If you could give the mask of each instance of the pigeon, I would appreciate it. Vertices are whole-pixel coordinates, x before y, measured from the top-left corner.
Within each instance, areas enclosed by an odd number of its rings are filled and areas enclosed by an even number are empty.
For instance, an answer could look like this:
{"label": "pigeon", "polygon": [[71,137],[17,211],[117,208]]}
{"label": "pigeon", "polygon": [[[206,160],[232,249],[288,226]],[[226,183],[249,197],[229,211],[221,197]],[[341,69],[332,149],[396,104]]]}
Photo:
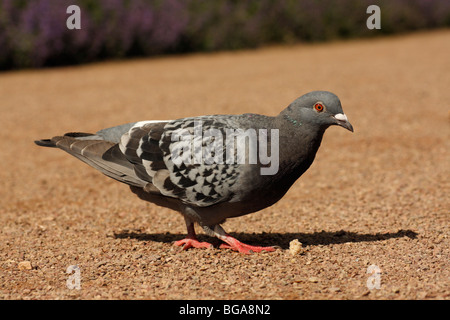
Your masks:
{"label": "pigeon", "polygon": [[353,132],[353,128],[343,111],[338,97],[329,91],[314,91],[300,96],[276,116],[268,116],[250,113],[238,115],[209,115],[162,121],[156,120],[129,123],[101,130],[95,133],[72,132],[49,139],[35,140],[36,145],[62,149],[107,176],[128,185],[133,193],[141,199],[183,214],[187,229],[187,237],[173,243],[183,249],[214,247],[210,242],[199,242],[195,230],[195,224],[199,225],[207,235],[220,239],[222,243],[218,248],[228,248],[244,254],[275,250],[274,246],[256,246],[245,244],[224,231],[221,225],[228,219],[256,212],[268,207],[279,201],[294,183],[311,165],[319,148],[325,131],[329,126],[337,125]]}

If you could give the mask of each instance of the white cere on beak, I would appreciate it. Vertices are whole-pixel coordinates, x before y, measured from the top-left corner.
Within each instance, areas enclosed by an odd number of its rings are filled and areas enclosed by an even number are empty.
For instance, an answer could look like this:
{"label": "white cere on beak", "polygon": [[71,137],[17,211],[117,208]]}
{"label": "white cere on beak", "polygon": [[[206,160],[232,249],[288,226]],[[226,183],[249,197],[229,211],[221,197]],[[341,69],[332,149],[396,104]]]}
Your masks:
{"label": "white cere on beak", "polygon": [[341,113],[336,114],[334,115],[335,119],[342,121],[348,121],[348,120],[346,115]]}

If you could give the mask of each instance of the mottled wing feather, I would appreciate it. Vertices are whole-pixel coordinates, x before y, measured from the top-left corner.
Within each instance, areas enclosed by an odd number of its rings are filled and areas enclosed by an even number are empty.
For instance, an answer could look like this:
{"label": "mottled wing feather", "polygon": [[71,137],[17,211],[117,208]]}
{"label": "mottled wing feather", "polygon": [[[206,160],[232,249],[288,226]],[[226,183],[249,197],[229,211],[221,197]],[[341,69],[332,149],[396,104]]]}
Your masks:
{"label": "mottled wing feather", "polygon": [[[238,178],[239,172],[237,164],[225,164],[224,158],[220,161],[215,161],[206,164],[201,157],[201,147],[205,148],[211,141],[211,137],[206,137],[201,133],[211,129],[218,130],[223,133],[229,124],[217,117],[198,117],[196,118],[188,118],[167,122],[149,123],[131,128],[122,138],[120,144],[120,149],[129,161],[135,166],[135,170],[138,177],[152,183],[163,195],[170,197],[177,198],[186,204],[203,207],[229,200],[234,195],[230,188]],[[195,121],[201,121],[202,132],[195,132]],[[175,139],[180,134],[184,134],[185,139]],[[195,156],[200,154],[199,161],[195,161]],[[177,159],[173,159],[173,155],[177,155]]]}
{"label": "mottled wing feather", "polygon": [[128,160],[133,164],[136,175],[142,179],[151,183],[158,169],[165,169],[165,166],[162,161],[162,154],[158,147],[158,141],[150,137],[158,137],[157,131],[162,129],[165,123],[151,123],[133,127],[126,133],[122,136],[119,144],[119,148]]}
{"label": "mottled wing feather", "polygon": [[[229,125],[218,117],[198,117],[196,118],[188,118],[170,122],[165,127],[163,136],[161,137],[160,146],[164,153],[164,159],[169,171],[169,178],[173,184],[183,189],[185,194],[183,200],[184,202],[198,206],[208,206],[221,202],[230,200],[233,195],[230,187],[234,184],[238,176],[237,164],[226,164],[223,157],[207,162],[207,158],[203,158],[205,149],[209,145],[211,145],[211,137],[204,134],[209,130],[213,129],[222,134]],[[176,139],[180,134],[192,138],[182,139]],[[180,161],[174,161],[173,156],[180,157]],[[183,150],[190,150],[190,152],[183,152]],[[221,145],[222,151],[225,147]],[[201,124],[201,128],[197,125]]]}

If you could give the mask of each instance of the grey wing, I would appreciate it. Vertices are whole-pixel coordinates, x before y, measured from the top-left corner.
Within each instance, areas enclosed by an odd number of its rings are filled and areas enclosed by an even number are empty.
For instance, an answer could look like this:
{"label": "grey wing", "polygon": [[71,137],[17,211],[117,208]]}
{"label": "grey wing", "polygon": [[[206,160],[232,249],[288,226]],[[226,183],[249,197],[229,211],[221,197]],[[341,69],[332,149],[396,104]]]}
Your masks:
{"label": "grey wing", "polygon": [[235,164],[226,164],[223,157],[216,157],[214,161],[203,161],[197,158],[200,147],[204,148],[208,146],[215,137],[199,134],[195,130],[196,121],[201,121],[204,131],[213,128],[219,132],[226,127],[226,123],[221,122],[212,117],[200,117],[196,118],[188,118],[162,123],[142,123],[142,125],[132,127],[127,133],[122,136],[119,146],[121,151],[130,162],[134,165],[134,169],[138,177],[149,182],[162,194],[168,197],[176,198],[185,204],[202,207],[208,206],[232,199],[234,195],[232,188],[239,175],[239,166]]}

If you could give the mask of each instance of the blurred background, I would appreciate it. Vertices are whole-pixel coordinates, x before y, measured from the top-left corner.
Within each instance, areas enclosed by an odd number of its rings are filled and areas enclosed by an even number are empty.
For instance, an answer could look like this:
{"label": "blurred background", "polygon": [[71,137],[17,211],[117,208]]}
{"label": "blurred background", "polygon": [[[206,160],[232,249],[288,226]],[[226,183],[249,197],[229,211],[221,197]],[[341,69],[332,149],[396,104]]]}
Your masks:
{"label": "blurred background", "polygon": [[[292,44],[302,42],[316,42],[359,37],[374,37],[382,35],[411,32],[417,30],[450,27],[450,0],[343,0],[339,1],[323,0],[216,0],[212,1],[196,0],[0,0],[0,70],[5,70],[79,64],[108,59],[120,59],[132,57],[251,48],[274,44]],[[366,13],[367,6],[375,4],[381,7],[381,30],[369,30],[366,26],[366,21],[370,14]],[[78,5],[81,10],[81,30],[69,30],[65,24],[70,15],[66,11],[69,5]]]}

